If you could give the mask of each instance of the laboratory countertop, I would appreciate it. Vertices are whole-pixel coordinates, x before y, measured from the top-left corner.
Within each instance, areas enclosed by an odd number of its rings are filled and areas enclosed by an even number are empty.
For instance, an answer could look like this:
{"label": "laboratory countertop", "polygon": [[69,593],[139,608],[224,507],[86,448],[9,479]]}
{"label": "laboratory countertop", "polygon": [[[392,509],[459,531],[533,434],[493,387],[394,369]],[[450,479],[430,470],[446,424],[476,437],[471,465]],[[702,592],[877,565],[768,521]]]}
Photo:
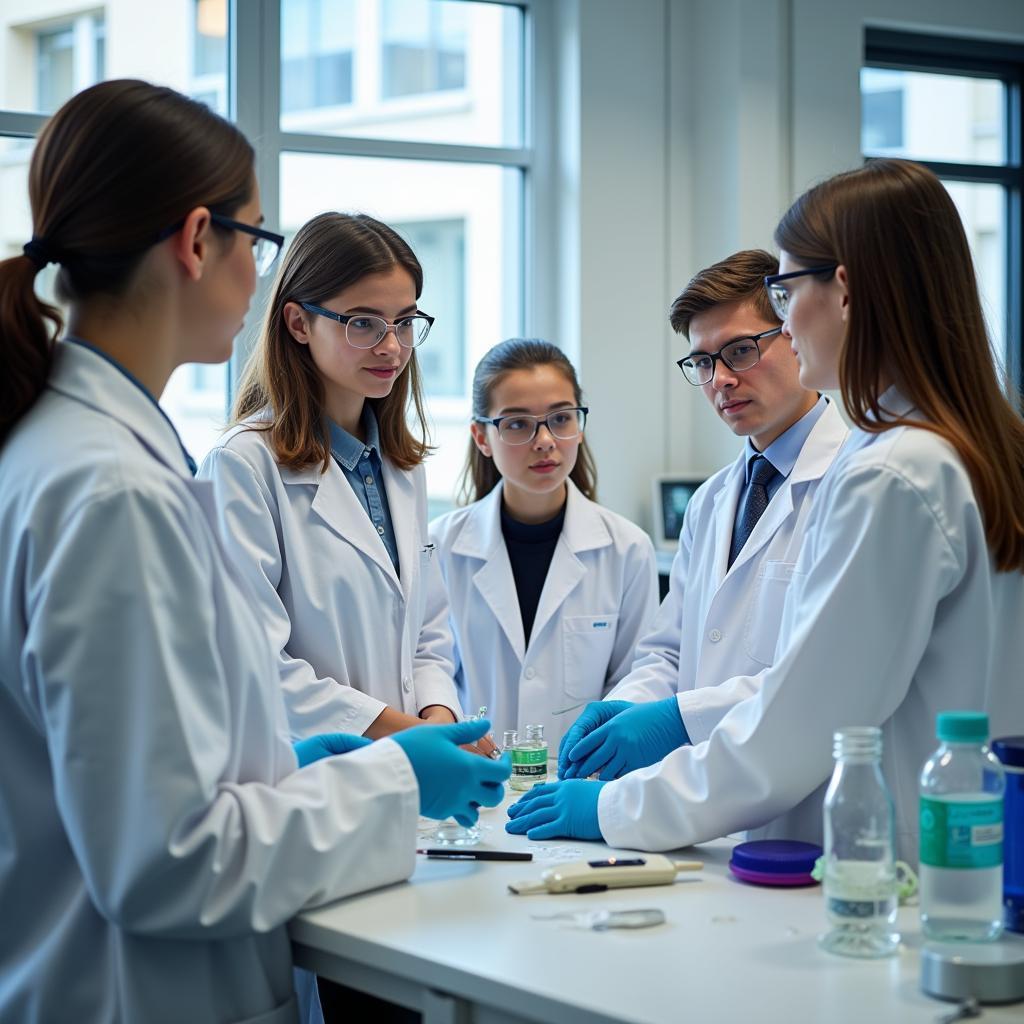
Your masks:
{"label": "laboratory countertop", "polygon": [[[534,862],[445,861],[420,858],[411,881],[350,898],[298,916],[290,927],[297,963],[328,974],[325,965],[354,965],[452,996],[465,1005],[451,1020],[514,1020],[577,1024],[676,1024],[687,1021],[826,1022],[935,1022],[956,1007],[924,995],[919,988],[920,935],[916,907],[901,908],[898,925],[904,940],[897,956],[873,961],[846,959],[823,952],[815,941],[825,925],[821,888],[771,889],[743,884],[726,868],[733,842],[724,839],[675,853],[676,859],[702,859],[703,872],[681,874],[675,885],[614,890],[595,894],[513,896],[508,883],[533,878],[578,850],[578,858],[604,858],[613,850],[602,844],[563,840],[536,843],[504,833],[504,807],[483,812],[481,849],[534,850]],[[533,916],[581,910],[659,908],[667,915],[666,923],[641,930],[590,931],[560,920],[537,920]],[[983,1020],[994,1024],[1024,1019],[1024,1005],[984,1008]]]}

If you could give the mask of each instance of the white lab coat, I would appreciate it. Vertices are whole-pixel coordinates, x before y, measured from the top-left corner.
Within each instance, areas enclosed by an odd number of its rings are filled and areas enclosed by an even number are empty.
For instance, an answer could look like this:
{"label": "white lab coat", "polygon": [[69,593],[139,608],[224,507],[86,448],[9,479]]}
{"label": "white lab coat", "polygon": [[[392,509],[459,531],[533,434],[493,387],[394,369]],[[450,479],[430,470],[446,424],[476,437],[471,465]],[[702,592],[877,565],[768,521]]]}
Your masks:
{"label": "white lab coat", "polygon": [[59,1020],[274,1024],[295,1019],[291,957],[285,922],[303,908],[405,878],[413,868],[419,790],[410,764],[398,746],[388,741],[298,770],[287,736],[276,666],[262,622],[250,611],[208,522],[209,485],[192,480],[171,425],[144,394],[103,358],[77,345],[59,344],[48,388],[0,450],[0,864],[0,1019],[31,1024]]}
{"label": "white lab coat", "polygon": [[541,593],[528,647],[525,641],[515,582],[500,523],[502,484],[478,502],[440,517],[429,526],[449,595],[459,687],[466,708],[486,705],[496,733],[543,723],[549,747],[553,751],[583,704],[598,699],[628,671],[636,642],[648,630],[657,604],[656,563],[650,537],[635,524],[584,497],[570,479],[564,524]]}
{"label": "white lab coat", "polygon": [[277,652],[291,731],[296,738],[334,730],[362,734],[388,705],[414,716],[429,705],[443,705],[462,717],[453,677],[453,657],[445,589],[426,537],[426,491],[423,465],[401,472],[384,457],[384,482],[399,553],[400,579],[383,543],[340,467],[332,460],[326,474],[319,464],[295,470],[278,465],[261,432],[242,425],[228,432],[204,460],[198,476],[212,480],[222,542],[256,596],[255,608]]}
{"label": "white lab coat", "polygon": [[631,671],[608,696],[608,700],[653,701],[677,694],[681,715],[692,744],[702,742],[734,704],[751,695],[760,678],[757,674],[773,662],[785,598],[799,554],[814,494],[849,433],[835,405],[829,402],[810,432],[791,471],[770,502],[730,569],[728,562],[737,504],[745,479],[746,452],[703,484],[688,503],[671,574],[669,592],[659,610],[652,631],[639,642]]}
{"label": "white lab coat", "polygon": [[[1024,733],[1021,674],[1024,663],[1024,573],[996,573],[987,549],[982,519],[964,466],[951,447],[928,430],[898,427],[876,434],[855,430],[818,490],[786,601],[775,664],[764,672],[760,690],[729,712],[705,743],[676,750],[657,765],[641,769],[603,787],[598,803],[602,833],[611,845],[648,849],[676,848],[778,819],[770,834],[820,842],[822,789],[832,770],[832,733],[846,726],[880,725],[883,733],[883,770],[894,798],[898,856],[917,863],[918,776],[925,759],[936,746],[935,723],[939,711],[966,709],[987,711],[994,735]],[[897,414],[910,410],[907,402],[892,388],[882,398],[882,406]]]}

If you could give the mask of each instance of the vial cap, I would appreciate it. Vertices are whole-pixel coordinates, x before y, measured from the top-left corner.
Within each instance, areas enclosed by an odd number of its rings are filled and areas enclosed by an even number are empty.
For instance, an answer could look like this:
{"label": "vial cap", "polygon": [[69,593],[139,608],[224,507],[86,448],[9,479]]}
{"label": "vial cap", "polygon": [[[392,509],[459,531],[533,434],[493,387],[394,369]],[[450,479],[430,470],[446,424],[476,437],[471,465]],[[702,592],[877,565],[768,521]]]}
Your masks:
{"label": "vial cap", "polygon": [[952,742],[974,742],[981,743],[987,740],[989,735],[989,722],[987,713],[972,711],[941,712],[937,717],[937,736],[940,740]]}
{"label": "vial cap", "polygon": [[992,741],[991,748],[996,757],[1005,765],[1015,767],[1024,768],[1024,735],[1017,735],[998,738]]}

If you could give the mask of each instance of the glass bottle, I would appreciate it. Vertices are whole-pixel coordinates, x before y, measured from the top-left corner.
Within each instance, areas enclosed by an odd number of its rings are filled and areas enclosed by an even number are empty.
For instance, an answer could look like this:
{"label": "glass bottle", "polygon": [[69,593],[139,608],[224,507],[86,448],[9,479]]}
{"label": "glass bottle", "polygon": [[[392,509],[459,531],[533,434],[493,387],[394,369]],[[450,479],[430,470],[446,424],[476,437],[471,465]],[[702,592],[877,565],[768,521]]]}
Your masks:
{"label": "glass bottle", "polygon": [[937,716],[937,736],[941,744],[924,765],[920,780],[920,908],[922,929],[926,939],[942,941],[988,941],[998,938],[1002,930],[1003,820],[1005,783],[1004,769],[987,745],[989,730],[988,716],[980,712],[944,712]]}
{"label": "glass bottle", "polygon": [[544,726],[539,724],[525,726],[525,737],[518,738],[512,749],[512,772],[509,784],[511,789],[517,791],[526,791],[547,781],[548,744],[544,737]]}
{"label": "glass bottle", "polygon": [[[432,837],[433,842],[440,846],[449,847],[471,847],[479,844],[481,837],[481,830],[479,824],[471,826],[464,826],[460,824],[452,817],[438,822]],[[466,721],[472,721],[486,718],[488,711],[487,706],[482,706],[475,715],[466,716]]]}
{"label": "glass bottle", "polygon": [[824,801],[824,891],[829,929],[819,940],[826,951],[848,956],[874,958],[891,955],[897,950],[900,937],[894,926],[898,907],[894,841],[894,805],[881,770],[882,738],[880,729],[873,727],[850,727],[834,733],[834,755],[836,764]]}

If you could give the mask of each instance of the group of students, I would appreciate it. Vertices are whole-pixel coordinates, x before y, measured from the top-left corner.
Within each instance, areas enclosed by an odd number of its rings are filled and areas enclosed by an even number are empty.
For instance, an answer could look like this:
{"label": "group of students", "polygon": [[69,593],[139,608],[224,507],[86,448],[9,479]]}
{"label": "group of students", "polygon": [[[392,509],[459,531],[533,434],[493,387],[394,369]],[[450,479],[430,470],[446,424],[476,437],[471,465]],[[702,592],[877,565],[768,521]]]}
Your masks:
{"label": "group of students", "polygon": [[[170,89],[124,80],[96,85],[71,99],[42,130],[29,172],[34,235],[22,255],[0,264],[0,689],[0,901],[10,926],[0,932],[0,1018],[275,1022],[318,1011],[307,979],[293,979],[285,923],[300,910],[409,876],[418,814],[470,823],[501,799],[509,759],[498,756],[491,734],[537,722],[559,746],[559,781],[533,789],[509,810],[508,831],[664,850],[746,828],[799,839],[817,833],[832,730],[852,724],[881,724],[902,855],[915,835],[916,773],[930,747],[935,712],[955,707],[986,709],[1003,731],[1024,731],[1024,425],[997,381],[963,229],[943,186],[916,164],[884,160],[826,182],[799,198],[777,228],[782,267],[765,251],[743,251],[697,274],[672,306],[672,325],[691,345],[679,366],[746,446],[736,462],[708,480],[688,505],[666,600],[657,609],[654,552],[642,530],[595,502],[595,468],[583,435],[588,411],[572,363],[551,343],[520,338],[496,345],[475,369],[464,506],[428,525],[423,463],[429,452],[416,351],[434,322],[418,305],[423,269],[402,236],[370,216],[323,213],[299,229],[278,270],[257,348],[239,385],[230,428],[196,470],[156,399],[179,364],[221,361],[283,239],[262,228],[252,149],[235,127]],[[69,322],[35,296],[36,273],[52,261]],[[855,426],[850,434],[823,390],[838,388]],[[461,721],[484,704],[491,721]]]}

